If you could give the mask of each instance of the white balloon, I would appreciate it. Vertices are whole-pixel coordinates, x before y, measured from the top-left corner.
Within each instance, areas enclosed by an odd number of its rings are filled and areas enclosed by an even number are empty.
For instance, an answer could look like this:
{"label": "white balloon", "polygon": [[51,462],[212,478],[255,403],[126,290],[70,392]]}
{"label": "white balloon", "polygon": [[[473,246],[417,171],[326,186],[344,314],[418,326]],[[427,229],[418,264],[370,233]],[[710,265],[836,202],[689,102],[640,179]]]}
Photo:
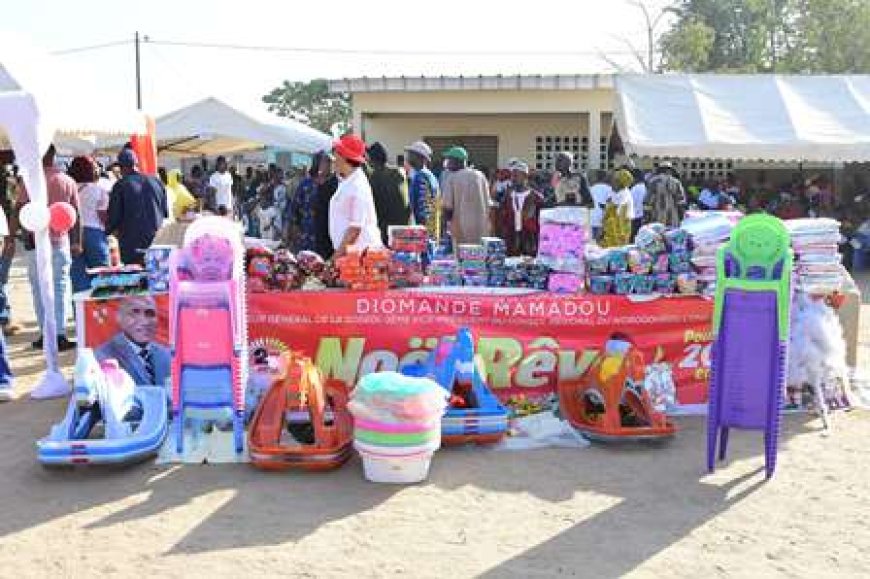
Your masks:
{"label": "white balloon", "polygon": [[19,220],[22,226],[29,231],[36,233],[42,231],[48,227],[50,219],[50,213],[48,207],[44,205],[39,205],[29,202],[22,207],[19,213]]}

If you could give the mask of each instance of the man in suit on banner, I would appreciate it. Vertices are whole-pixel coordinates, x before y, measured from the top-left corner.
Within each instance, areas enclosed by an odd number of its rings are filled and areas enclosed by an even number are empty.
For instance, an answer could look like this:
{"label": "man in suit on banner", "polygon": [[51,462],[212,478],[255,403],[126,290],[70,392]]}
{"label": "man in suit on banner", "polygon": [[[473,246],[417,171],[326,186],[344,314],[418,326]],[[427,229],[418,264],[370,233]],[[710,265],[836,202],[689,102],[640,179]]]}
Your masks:
{"label": "man in suit on banner", "polygon": [[168,349],[155,341],[156,337],[158,320],[156,304],[151,296],[131,296],[122,299],[118,309],[117,320],[121,331],[94,351],[98,360],[116,359],[122,369],[126,371],[137,385],[154,385],[163,386],[170,375],[170,354]]}

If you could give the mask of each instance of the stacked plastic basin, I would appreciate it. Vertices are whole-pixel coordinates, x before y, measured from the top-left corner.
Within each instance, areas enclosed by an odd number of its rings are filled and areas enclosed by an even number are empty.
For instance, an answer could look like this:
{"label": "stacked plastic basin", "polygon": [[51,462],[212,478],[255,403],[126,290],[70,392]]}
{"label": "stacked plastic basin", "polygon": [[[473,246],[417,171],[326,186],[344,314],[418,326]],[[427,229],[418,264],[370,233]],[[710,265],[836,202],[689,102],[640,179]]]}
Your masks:
{"label": "stacked plastic basin", "polygon": [[445,391],[431,379],[405,376],[394,372],[378,372],[363,377],[352,393],[349,409],[354,418],[354,446],[362,458],[366,478],[373,482],[404,484],[420,482],[427,477],[432,456],[441,446],[441,418],[447,405]]}

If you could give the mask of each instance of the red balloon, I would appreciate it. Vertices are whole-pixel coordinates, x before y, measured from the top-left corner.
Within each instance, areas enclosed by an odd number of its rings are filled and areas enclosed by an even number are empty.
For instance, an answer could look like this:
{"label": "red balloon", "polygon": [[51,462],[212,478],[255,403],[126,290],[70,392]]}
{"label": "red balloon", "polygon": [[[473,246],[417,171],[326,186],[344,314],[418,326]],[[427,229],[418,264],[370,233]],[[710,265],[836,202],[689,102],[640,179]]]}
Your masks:
{"label": "red balloon", "polygon": [[52,232],[59,235],[67,233],[74,225],[76,221],[76,210],[72,205],[66,202],[57,202],[50,205],[49,210],[50,215],[49,226]]}

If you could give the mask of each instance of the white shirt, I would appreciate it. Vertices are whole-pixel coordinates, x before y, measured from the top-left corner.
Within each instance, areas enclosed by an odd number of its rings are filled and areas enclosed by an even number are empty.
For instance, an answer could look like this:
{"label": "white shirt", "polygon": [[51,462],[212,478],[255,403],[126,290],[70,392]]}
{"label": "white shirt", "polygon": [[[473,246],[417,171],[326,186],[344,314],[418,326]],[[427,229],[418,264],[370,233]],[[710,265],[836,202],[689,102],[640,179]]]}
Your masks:
{"label": "white shirt", "polygon": [[104,189],[97,183],[89,183],[81,186],[79,190],[79,203],[81,215],[82,227],[104,230],[104,226],[98,214],[99,211],[107,211],[109,202],[109,192]]}
{"label": "white shirt", "polygon": [[[110,193],[114,185],[117,181],[113,176],[108,177],[100,177],[97,182],[97,185]],[[112,175],[111,173],[108,175]]]}
{"label": "white shirt", "polygon": [[511,195],[511,201],[513,205],[514,213],[514,226],[516,232],[522,232],[522,211],[526,199],[531,192],[528,188],[527,190],[521,192],[517,191],[513,191]]}
{"label": "white shirt", "polygon": [[123,335],[132,352],[141,360],[141,351],[144,349],[151,353],[152,350],[150,342],[140,345],[133,341],[125,334]]}
{"label": "white shirt", "polygon": [[280,230],[277,221],[278,212],[274,206],[266,207],[258,206],[257,211],[260,228],[260,238],[268,240],[277,240],[280,238],[276,235]]}
{"label": "white shirt", "polygon": [[632,195],[627,188],[616,192],[612,192],[609,200],[619,208],[623,207],[627,207],[626,213],[629,217],[634,214],[633,199]]}
{"label": "white shirt", "polygon": [[7,219],[5,213],[0,206],[0,237],[5,237],[9,235],[9,231]]}
{"label": "white shirt", "polygon": [[613,192],[612,187],[605,183],[596,183],[590,187],[590,192],[593,202],[593,207],[590,218],[591,227],[601,227],[603,222],[603,216],[604,214],[603,207],[611,196]]}
{"label": "white shirt", "polygon": [[645,198],[647,194],[646,184],[643,181],[633,186],[630,191],[633,201],[633,211],[632,218],[637,219],[642,218],[644,213],[643,209]]}
{"label": "white shirt", "polygon": [[380,247],[382,243],[371,187],[365,174],[361,168],[357,168],[345,179],[340,178],[338,187],[329,204],[329,232],[332,243],[336,250],[340,247],[346,231],[351,227],[359,227],[361,231],[355,243],[349,247],[353,249],[364,249],[368,247]]}
{"label": "white shirt", "polygon": [[220,173],[215,171],[209,179],[209,187],[215,188],[215,203],[217,207],[224,205],[231,214],[233,207],[232,193],[233,179],[229,172]]}

